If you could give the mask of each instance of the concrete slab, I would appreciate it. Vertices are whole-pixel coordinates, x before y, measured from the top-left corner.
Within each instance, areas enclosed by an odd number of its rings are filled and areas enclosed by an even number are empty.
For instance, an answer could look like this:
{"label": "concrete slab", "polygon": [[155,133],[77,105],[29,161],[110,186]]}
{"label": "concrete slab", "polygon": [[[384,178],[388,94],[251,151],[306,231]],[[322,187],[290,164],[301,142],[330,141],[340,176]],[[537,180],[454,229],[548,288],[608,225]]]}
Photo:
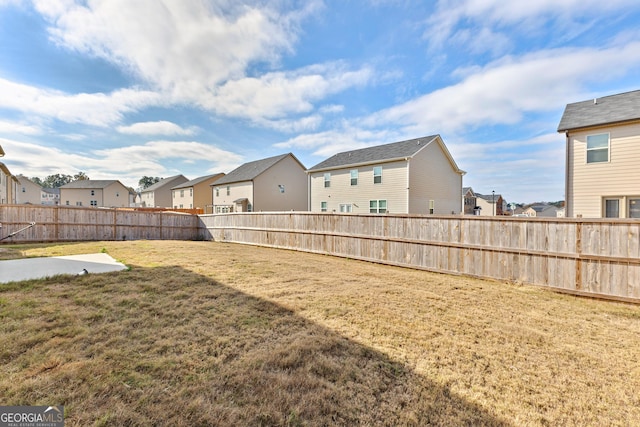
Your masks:
{"label": "concrete slab", "polygon": [[0,283],[8,283],[14,281],[19,281],[43,278],[61,274],[66,274],[77,275],[85,269],[91,274],[124,270],[128,268],[123,264],[118,262],[106,253],[91,254],[53,257],[29,258],[14,260],[6,260],[0,261]]}

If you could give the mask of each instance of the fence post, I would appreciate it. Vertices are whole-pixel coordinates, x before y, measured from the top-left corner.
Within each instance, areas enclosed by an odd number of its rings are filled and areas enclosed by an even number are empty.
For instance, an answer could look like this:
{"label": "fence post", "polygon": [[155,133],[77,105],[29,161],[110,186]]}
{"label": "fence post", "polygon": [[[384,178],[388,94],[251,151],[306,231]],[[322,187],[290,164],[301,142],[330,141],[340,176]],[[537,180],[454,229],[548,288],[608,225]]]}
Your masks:
{"label": "fence post", "polygon": [[576,258],[575,275],[575,286],[576,290],[582,290],[582,254],[582,222],[578,221],[576,225],[576,245],[575,252],[577,256]]}

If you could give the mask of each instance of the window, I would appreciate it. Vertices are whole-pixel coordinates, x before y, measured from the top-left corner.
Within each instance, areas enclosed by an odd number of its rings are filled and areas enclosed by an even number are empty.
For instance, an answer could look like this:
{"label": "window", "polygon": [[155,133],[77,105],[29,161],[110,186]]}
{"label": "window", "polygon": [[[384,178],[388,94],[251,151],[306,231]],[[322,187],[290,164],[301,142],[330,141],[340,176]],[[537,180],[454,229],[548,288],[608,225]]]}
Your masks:
{"label": "window", "polygon": [[278,186],[280,194],[281,193],[285,193],[285,186],[283,184],[279,184]]}
{"label": "window", "polygon": [[387,211],[387,201],[385,200],[371,200],[370,203],[370,213],[386,213]]}
{"label": "window", "polygon": [[230,194],[230,186],[227,186],[226,189],[226,195],[229,196]]}
{"label": "window", "polygon": [[352,212],[352,205],[350,204],[340,204],[340,212],[343,213],[348,213]]}
{"label": "window", "polygon": [[628,200],[628,217],[631,218],[640,218],[640,198],[632,198]]}
{"label": "window", "polygon": [[76,202],[76,206],[82,206],[82,202],[81,201],[77,201],[79,202]]}
{"label": "window", "polygon": [[435,203],[434,200],[429,200],[429,214],[434,214],[435,207]]}
{"label": "window", "polygon": [[181,209],[183,209],[183,204],[180,204],[179,207]]}
{"label": "window", "polygon": [[180,190],[180,197],[184,197],[184,190]]}
{"label": "window", "polygon": [[215,192],[216,197],[219,197],[219,188],[217,188],[216,187]]}
{"label": "window", "polygon": [[605,217],[608,218],[619,218],[619,199],[605,199]]}
{"label": "window", "polygon": [[374,182],[374,184],[381,183],[382,183],[382,168],[381,166],[377,166],[373,168]]}
{"label": "window", "polygon": [[70,202],[67,200],[65,204],[68,206],[69,204],[70,206]]}
{"label": "window", "polygon": [[331,184],[331,174],[329,173],[324,173],[324,186],[325,188],[329,188]]}
{"label": "window", "polygon": [[26,190],[25,187],[22,187],[22,191],[23,193],[27,191]]}
{"label": "window", "polygon": [[321,212],[327,212],[327,203],[328,202],[325,201],[321,202]]}
{"label": "window", "polygon": [[591,135],[587,136],[587,163],[609,162],[609,134],[598,134],[596,135]]}
{"label": "window", "polygon": [[93,207],[97,207],[97,201],[95,200],[91,200],[90,203],[91,206]]}
{"label": "window", "polygon": [[190,190],[190,197],[194,196],[193,195],[193,188],[188,189]]}
{"label": "window", "polygon": [[91,190],[90,192],[91,196],[94,196],[95,194],[95,190]]}
{"label": "window", "polygon": [[358,170],[356,169],[350,171],[350,178],[351,184],[352,186],[356,186],[358,183]]}

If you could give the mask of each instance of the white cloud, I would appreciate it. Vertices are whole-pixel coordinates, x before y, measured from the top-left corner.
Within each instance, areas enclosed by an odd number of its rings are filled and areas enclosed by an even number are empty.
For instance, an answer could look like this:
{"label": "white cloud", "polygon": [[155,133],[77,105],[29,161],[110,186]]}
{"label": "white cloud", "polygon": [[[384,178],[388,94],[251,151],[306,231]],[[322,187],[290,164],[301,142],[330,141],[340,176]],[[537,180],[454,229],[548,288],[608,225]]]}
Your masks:
{"label": "white cloud", "polygon": [[481,68],[475,69],[460,82],[381,111],[363,119],[362,126],[375,127],[393,124],[401,126],[409,133],[417,135],[433,133],[456,133],[478,126],[489,126],[498,124],[515,125],[521,121],[525,113],[536,112],[546,112],[561,109],[568,103],[582,99],[584,85],[593,82],[609,81],[633,72],[640,64],[640,42],[633,42],[624,46],[601,49],[560,49],[540,52],[517,57],[507,57]]}
{"label": "white cloud", "polygon": [[26,142],[0,138],[0,144],[8,155],[3,159],[13,173],[42,177],[56,173],[73,174],[83,170],[91,179],[119,179],[126,185],[136,186],[137,182],[143,175],[152,176],[166,176],[184,172],[177,169],[168,169],[161,164],[161,160],[172,158],[172,164],[176,166],[193,161],[204,161],[209,163],[208,173],[227,171],[241,163],[242,159],[239,155],[203,143],[190,141],[152,141],[143,145],[97,150],[84,154]]}
{"label": "white cloud", "polygon": [[340,92],[350,87],[366,85],[373,77],[373,71],[369,68],[365,67],[355,71],[347,70],[340,64],[327,64],[313,66],[290,72],[272,72],[256,78],[246,78],[227,82],[215,90],[212,97],[207,101],[207,106],[220,114],[231,116],[248,118],[257,121],[261,119],[277,119],[292,114],[310,113],[314,108],[312,102],[321,100],[328,95]]}
{"label": "white cloud", "polygon": [[126,126],[121,126],[117,127],[117,131],[124,134],[141,135],[194,135],[197,131],[195,127],[184,128],[174,123],[167,121],[156,121],[152,122],[141,122]]}
{"label": "white cloud", "polygon": [[0,108],[7,108],[30,114],[35,114],[69,123],[79,123],[97,126],[107,126],[121,121],[125,113],[133,112],[149,106],[159,105],[163,103],[162,97],[157,93],[132,89],[121,89],[108,94],[99,93],[89,94],[85,93],[77,94],[70,94],[57,90],[39,88],[14,82],[0,78],[0,93],[4,94],[0,98]]}
{"label": "white cloud", "polygon": [[[575,32],[580,25],[575,24],[575,20],[596,18],[600,18],[605,14],[614,13],[619,16],[621,10],[637,7],[637,2],[633,0],[612,0],[608,1],[594,0],[514,0],[510,1],[496,0],[439,0],[435,12],[426,22],[425,36],[432,47],[441,47],[446,41],[457,38],[473,40],[478,36],[494,33],[494,29],[517,25],[522,29],[527,28],[531,32],[549,33],[549,24],[555,22],[565,36],[570,31]],[[478,47],[475,43],[470,46],[479,53]]]}
{"label": "white cloud", "polygon": [[37,9],[49,20],[51,37],[62,46],[101,57],[127,68],[144,79],[165,90],[170,90],[179,98],[199,98],[203,90],[213,87],[227,80],[243,77],[247,66],[256,62],[277,63],[283,53],[291,51],[297,38],[299,22],[319,7],[318,1],[307,2],[303,9],[290,11],[276,9],[260,1],[253,4],[225,1],[139,0],[134,2],[123,0],[80,2],[57,0],[35,0]]}
{"label": "white cloud", "polygon": [[0,133],[5,134],[9,133],[12,134],[14,133],[26,135],[38,135],[42,133],[42,129],[38,126],[30,124],[26,124],[21,122],[11,122],[0,120]]}

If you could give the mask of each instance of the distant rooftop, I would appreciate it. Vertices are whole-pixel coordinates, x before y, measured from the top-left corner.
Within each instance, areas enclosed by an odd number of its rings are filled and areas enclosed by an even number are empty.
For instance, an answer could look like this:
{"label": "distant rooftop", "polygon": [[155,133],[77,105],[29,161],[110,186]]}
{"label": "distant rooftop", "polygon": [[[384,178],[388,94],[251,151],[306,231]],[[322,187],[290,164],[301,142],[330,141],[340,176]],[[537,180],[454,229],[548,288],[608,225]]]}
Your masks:
{"label": "distant rooftop", "polygon": [[597,98],[579,102],[573,103],[567,105],[558,127],[558,132],[581,128],[640,120],[640,90],[629,92]]}

